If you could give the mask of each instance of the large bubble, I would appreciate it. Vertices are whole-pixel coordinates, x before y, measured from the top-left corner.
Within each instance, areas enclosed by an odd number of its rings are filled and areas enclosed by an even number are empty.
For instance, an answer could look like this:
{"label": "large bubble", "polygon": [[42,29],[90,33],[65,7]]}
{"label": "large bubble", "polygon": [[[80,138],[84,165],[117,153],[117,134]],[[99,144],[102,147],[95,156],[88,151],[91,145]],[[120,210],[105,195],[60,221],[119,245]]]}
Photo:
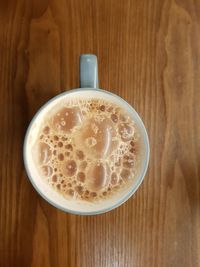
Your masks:
{"label": "large bubble", "polygon": [[89,190],[94,191],[98,191],[102,189],[107,185],[108,185],[110,179],[109,176],[109,169],[107,165],[108,164],[97,163],[99,162],[91,164],[91,165],[87,173],[86,178],[86,183]]}
{"label": "large bubble", "polygon": [[77,107],[70,108],[64,107],[66,108],[63,108],[54,115],[52,123],[53,123],[53,126],[60,130],[64,132],[68,132],[74,127],[78,125],[82,122],[82,115],[81,110]]}
{"label": "large bubble", "polygon": [[85,155],[91,156],[97,159],[103,159],[110,155],[113,150],[117,147],[118,143],[117,139],[115,138],[116,136],[116,131],[111,120],[107,118],[102,117],[98,119],[96,119],[92,118],[87,121],[82,126],[77,132],[77,133],[74,138],[75,138],[75,143],[78,143]]}
{"label": "large bubble", "polygon": [[37,143],[34,149],[35,156],[39,162],[39,164],[47,164],[50,160],[52,156],[52,152],[50,146],[47,144],[43,142],[39,142],[38,145]]}

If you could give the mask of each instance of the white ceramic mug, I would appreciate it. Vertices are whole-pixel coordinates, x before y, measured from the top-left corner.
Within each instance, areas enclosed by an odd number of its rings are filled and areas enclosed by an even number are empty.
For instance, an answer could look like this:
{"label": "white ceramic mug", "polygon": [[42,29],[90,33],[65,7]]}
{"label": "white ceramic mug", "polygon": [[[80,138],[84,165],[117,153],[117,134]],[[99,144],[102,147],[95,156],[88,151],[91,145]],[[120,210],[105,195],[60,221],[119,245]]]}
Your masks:
{"label": "white ceramic mug", "polygon": [[[43,106],[39,110],[33,118],[27,130],[24,142],[23,156],[26,171],[31,182],[37,191],[44,199],[57,208],[67,212],[83,215],[91,215],[103,213],[111,210],[119,206],[131,197],[139,187],[143,180],[148,166],[150,150],[147,132],[141,119],[135,110],[124,100],[118,96],[110,92],[98,88],[98,72],[97,59],[95,55],[89,55],[85,54],[80,56],[80,80],[81,88],[71,90],[60,94],[50,100]],[[142,153],[142,160],[140,169],[139,169],[137,177],[133,181],[131,187],[125,189],[115,193],[112,197],[97,203],[92,203],[84,201],[74,200],[69,200],[65,198],[45,182],[40,176],[33,160],[31,150],[43,119],[48,113],[57,103],[74,98],[87,99],[91,98],[102,99],[113,102],[123,108],[135,122],[138,126],[141,138],[143,150]]]}

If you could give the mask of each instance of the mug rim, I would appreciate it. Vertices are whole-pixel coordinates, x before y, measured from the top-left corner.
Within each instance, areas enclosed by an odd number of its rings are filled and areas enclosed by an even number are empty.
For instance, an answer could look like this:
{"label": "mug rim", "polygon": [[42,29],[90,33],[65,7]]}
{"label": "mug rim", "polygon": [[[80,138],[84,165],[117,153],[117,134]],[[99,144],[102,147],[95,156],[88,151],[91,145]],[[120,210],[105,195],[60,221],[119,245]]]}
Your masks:
{"label": "mug rim", "polygon": [[[125,100],[121,97],[113,93],[103,89],[97,88],[75,88],[61,93],[48,100],[45,104],[40,107],[30,121],[27,129],[25,134],[23,146],[23,157],[24,165],[27,175],[27,176],[30,181],[32,185],[40,196],[53,206],[58,209],[71,214],[80,215],[96,215],[108,212],[118,207],[127,201],[137,190],[143,181],[148,167],[150,155],[150,148],[148,135],[146,129],[142,120],[136,110]],[[31,174],[26,157],[26,149],[28,137],[30,133],[33,124],[36,120],[41,111],[42,111],[51,103],[55,100],[71,93],[75,93],[81,91],[81,92],[86,91],[95,91],[93,90],[100,92],[108,94],[118,99],[129,107],[135,114],[134,114],[141,123],[143,132],[144,132],[145,148],[146,157],[145,158],[144,168],[142,169],[141,173],[137,178],[136,184],[133,187],[129,193],[124,195],[121,200],[117,202],[109,207],[104,209],[100,209],[93,211],[78,211],[64,207],[56,203],[49,197],[42,193],[40,189],[36,184]]]}

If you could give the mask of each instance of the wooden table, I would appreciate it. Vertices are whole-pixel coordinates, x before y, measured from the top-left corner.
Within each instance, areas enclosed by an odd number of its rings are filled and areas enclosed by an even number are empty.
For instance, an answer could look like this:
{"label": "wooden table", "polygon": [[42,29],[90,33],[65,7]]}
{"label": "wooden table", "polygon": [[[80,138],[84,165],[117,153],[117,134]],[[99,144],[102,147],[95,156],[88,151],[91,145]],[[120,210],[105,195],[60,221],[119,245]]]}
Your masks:
{"label": "wooden table", "polygon": [[[104,0],[92,1],[71,0],[5,1],[1,0],[0,5],[0,161],[0,267],[11,267],[47,267],[77,266],[84,267],[200,267],[200,77],[200,1],[180,0]],[[93,53],[98,55],[100,87],[107,89],[121,96],[134,106],[143,119],[149,133],[151,148],[151,157],[148,172],[142,185],[134,196],[117,209],[102,215],[85,217],[67,214],[56,209],[43,200],[32,187],[25,173],[22,158],[22,148],[25,131],[35,111],[50,98],[61,92],[79,86],[79,76],[78,72],[79,55],[83,53]]]}

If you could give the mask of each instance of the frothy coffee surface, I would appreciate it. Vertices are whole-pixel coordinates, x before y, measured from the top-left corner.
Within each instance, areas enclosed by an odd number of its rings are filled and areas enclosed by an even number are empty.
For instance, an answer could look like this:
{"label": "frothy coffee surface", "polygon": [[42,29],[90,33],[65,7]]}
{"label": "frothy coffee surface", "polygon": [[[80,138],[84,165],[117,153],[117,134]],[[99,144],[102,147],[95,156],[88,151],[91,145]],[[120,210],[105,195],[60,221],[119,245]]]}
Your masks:
{"label": "frothy coffee surface", "polygon": [[45,116],[32,150],[33,159],[41,176],[52,187],[66,198],[80,199],[95,202],[110,197],[116,192],[131,184],[136,177],[141,155],[140,142],[140,136],[135,122],[124,111],[120,106],[105,100],[90,99],[88,100],[75,100],[59,105]]}

